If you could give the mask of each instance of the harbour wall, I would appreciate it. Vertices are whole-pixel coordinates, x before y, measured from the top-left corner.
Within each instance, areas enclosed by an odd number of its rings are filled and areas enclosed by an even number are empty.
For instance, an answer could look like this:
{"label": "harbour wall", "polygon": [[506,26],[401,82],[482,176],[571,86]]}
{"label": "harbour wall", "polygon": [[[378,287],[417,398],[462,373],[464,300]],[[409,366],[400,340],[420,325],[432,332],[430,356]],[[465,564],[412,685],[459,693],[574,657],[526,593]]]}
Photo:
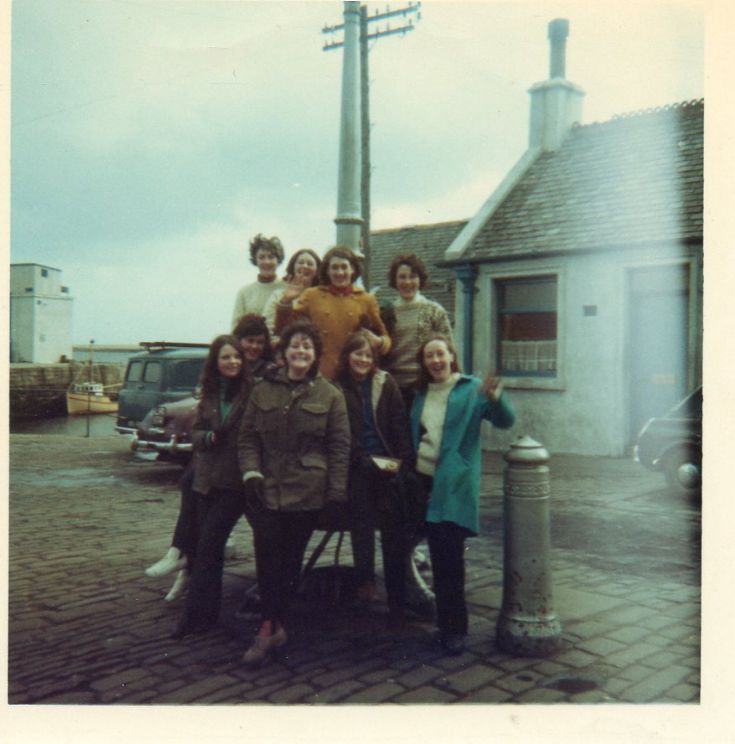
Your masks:
{"label": "harbour wall", "polygon": [[[66,392],[72,381],[89,381],[89,364],[71,362],[52,364],[30,364],[20,363],[10,364],[9,395],[10,419],[47,418],[66,415]],[[117,393],[124,377],[125,363],[93,363],[92,379],[106,386],[113,386],[109,392]]]}

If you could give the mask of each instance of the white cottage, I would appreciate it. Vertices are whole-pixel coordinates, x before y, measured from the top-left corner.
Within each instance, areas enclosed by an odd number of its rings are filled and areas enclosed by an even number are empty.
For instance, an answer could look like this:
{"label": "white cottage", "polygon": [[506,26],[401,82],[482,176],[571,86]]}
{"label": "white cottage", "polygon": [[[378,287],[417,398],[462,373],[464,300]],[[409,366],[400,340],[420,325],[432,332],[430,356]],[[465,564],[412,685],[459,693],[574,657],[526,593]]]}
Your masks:
{"label": "white cottage", "polygon": [[493,441],[505,445],[518,433],[529,433],[553,452],[617,456],[627,453],[645,419],[663,413],[702,381],[703,137],[703,100],[698,100],[613,118],[606,122],[580,125],[583,91],[564,78],[564,43],[569,28],[565,20],[550,23],[551,79],[532,87],[529,148],[477,213],[456,233],[437,266],[455,273],[455,329],[465,367],[480,372],[494,366],[504,378],[516,408],[518,423],[508,435],[493,432]]}

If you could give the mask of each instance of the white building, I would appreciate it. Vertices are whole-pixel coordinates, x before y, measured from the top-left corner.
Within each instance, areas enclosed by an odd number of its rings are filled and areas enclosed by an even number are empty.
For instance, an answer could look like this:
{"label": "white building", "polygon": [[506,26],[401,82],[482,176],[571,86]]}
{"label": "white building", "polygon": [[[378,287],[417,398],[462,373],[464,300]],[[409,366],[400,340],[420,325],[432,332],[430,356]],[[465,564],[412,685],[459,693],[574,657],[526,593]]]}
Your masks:
{"label": "white building", "polygon": [[72,299],[67,288],[61,284],[61,270],[33,263],[17,263],[10,266],[10,362],[53,363],[60,361],[62,356],[70,357],[72,349],[71,339]]}

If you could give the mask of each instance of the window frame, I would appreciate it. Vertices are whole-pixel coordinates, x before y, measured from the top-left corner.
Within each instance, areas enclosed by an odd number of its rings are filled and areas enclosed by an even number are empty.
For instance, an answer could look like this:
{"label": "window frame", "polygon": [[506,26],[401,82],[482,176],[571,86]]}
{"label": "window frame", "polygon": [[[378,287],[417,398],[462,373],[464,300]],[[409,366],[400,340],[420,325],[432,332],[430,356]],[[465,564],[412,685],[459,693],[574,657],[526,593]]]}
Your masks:
{"label": "window frame", "polygon": [[[485,336],[488,362],[494,365],[507,388],[514,389],[545,390],[562,391],[566,390],[565,353],[565,273],[559,264],[540,264],[529,268],[511,270],[507,268],[487,271],[484,276],[483,288],[487,301],[482,310],[488,321],[485,326]],[[527,281],[544,278],[556,279],[556,369],[554,374],[535,373],[507,374],[500,371],[500,290],[501,284],[516,281]]]}

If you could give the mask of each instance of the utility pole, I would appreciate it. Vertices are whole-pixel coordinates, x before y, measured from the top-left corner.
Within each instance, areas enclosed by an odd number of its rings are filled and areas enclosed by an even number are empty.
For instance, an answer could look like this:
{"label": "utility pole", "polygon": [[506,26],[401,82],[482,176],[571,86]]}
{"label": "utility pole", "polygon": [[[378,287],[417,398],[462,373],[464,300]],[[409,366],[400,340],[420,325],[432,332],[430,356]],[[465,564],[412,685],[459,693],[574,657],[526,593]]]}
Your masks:
{"label": "utility pole", "polygon": [[[410,2],[408,6],[391,11],[388,7],[384,12],[376,11],[370,16],[366,5],[360,5],[360,32],[359,36],[360,56],[360,117],[361,157],[360,170],[361,235],[360,240],[363,256],[363,283],[369,289],[370,235],[370,215],[371,211],[370,190],[371,167],[370,162],[370,130],[369,107],[368,42],[384,36],[400,34],[404,35],[414,28],[413,19],[396,28],[391,28],[389,23],[383,28],[370,33],[368,24],[400,16],[405,18],[410,14],[417,13],[416,21],[420,20],[420,2]],[[323,35],[344,31],[345,35],[344,40],[324,44],[323,52],[345,47],[343,67],[347,62],[347,27],[345,23],[332,26],[325,26],[322,30]],[[346,92],[344,86],[345,79],[343,74],[343,112]],[[343,165],[340,161],[340,174]],[[346,2],[345,6],[355,4]],[[338,243],[340,242],[338,226]],[[338,224],[339,215],[335,220]],[[339,156],[342,158],[342,148]]]}

